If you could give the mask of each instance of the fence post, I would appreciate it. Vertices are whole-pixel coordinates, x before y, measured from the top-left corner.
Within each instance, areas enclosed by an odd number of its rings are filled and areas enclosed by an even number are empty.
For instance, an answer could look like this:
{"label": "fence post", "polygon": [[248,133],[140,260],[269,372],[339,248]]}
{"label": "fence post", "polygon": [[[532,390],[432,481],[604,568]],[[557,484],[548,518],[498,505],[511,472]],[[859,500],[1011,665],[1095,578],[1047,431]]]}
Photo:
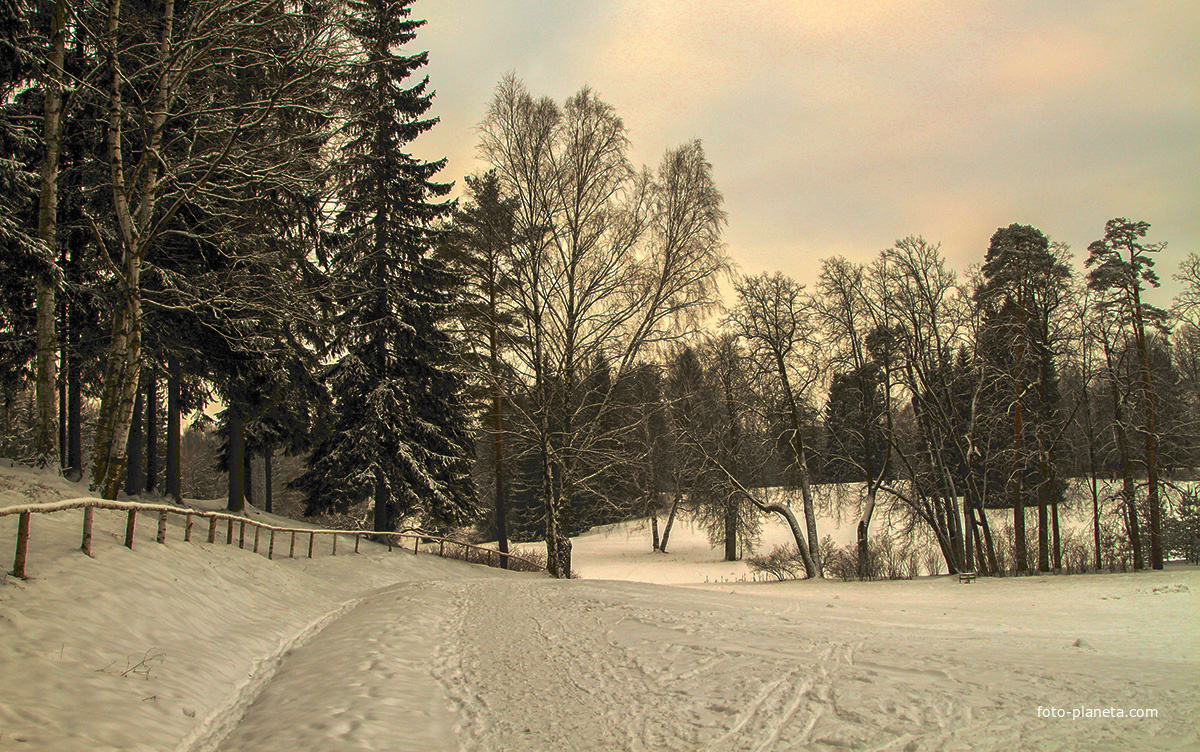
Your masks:
{"label": "fence post", "polygon": [[134,509],[130,509],[128,513],[126,531],[125,546],[132,550],[133,548],[137,511]]}
{"label": "fence post", "polygon": [[335,532],[332,536],[333,540],[332,549],[332,555],[335,556],[337,555],[337,549],[338,537]]}
{"label": "fence post", "polygon": [[253,552],[258,554],[260,540],[261,526],[255,523],[254,527],[255,531]]}
{"label": "fence post", "polygon": [[289,552],[289,558],[294,558],[295,547],[296,537],[296,532],[293,530],[291,533],[291,540]]}
{"label": "fence post", "polygon": [[89,506],[84,509],[83,532],[81,549],[88,557],[92,556],[93,523],[94,517],[94,507]]}
{"label": "fence post", "polygon": [[215,516],[210,518],[209,530],[207,539],[208,543],[215,543],[216,529],[217,523],[217,519]]}
{"label": "fence post", "polygon": [[308,558],[312,559],[313,555],[313,550],[315,533],[310,532],[308,549]]}
{"label": "fence post", "polygon": [[159,515],[158,526],[156,540],[158,544],[165,544],[167,523],[167,512],[160,512]]}
{"label": "fence post", "polygon": [[444,539],[439,542],[439,557],[445,556],[444,555],[444,551],[445,541]]}
{"label": "fence post", "polygon": [[355,536],[355,554],[359,553],[360,541],[361,537],[358,533]]}
{"label": "fence post", "polygon": [[28,541],[29,536],[31,513],[24,512],[19,515],[18,533],[16,549],[14,561],[13,575],[21,579],[26,579],[26,565]]}
{"label": "fence post", "polygon": [[231,517],[228,521],[227,532],[227,536],[226,545],[231,545],[233,540],[233,529],[234,521]]}
{"label": "fence post", "polygon": [[269,545],[268,559],[273,561],[273,555],[275,544],[275,530],[271,530]]}
{"label": "fence post", "polygon": [[387,538],[388,550],[390,554],[393,550],[394,536],[395,535],[389,534],[385,537]]}
{"label": "fence post", "polygon": [[193,521],[193,515],[189,513],[186,515],[185,530],[185,535],[184,542],[190,542],[192,533]]}
{"label": "fence post", "polygon": [[414,536],[414,554],[418,553],[419,551],[420,536]]}
{"label": "fence post", "polygon": [[239,548],[244,550],[245,546],[245,541],[246,521],[241,519],[239,529]]}

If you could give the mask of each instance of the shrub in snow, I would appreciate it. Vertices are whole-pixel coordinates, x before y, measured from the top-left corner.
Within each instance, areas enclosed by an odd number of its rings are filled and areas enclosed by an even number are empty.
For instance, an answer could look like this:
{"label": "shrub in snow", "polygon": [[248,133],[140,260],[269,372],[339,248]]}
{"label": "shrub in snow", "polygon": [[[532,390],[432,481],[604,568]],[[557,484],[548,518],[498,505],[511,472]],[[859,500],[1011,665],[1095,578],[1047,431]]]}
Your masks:
{"label": "shrub in snow", "polygon": [[752,572],[760,572],[773,576],[779,581],[799,579],[804,570],[803,562],[794,544],[776,547],[766,554],[745,557],[745,562]]}

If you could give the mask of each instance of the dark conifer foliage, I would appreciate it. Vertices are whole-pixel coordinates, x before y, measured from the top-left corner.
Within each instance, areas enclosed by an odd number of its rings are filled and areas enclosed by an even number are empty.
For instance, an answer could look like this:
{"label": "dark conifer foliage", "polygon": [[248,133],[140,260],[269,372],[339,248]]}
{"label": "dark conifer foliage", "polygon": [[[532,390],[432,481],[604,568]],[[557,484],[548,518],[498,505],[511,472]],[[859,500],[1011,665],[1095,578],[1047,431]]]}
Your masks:
{"label": "dark conifer foliage", "polygon": [[340,104],[344,111],[346,139],[338,168],[340,211],[335,218],[339,236],[329,261],[341,310],[335,322],[335,349],[341,354],[326,376],[337,405],[330,435],[314,449],[307,473],[295,482],[308,493],[309,512],[340,509],[373,498],[375,530],[392,530],[403,517],[416,516],[438,522],[461,522],[478,514],[469,468],[474,451],[461,375],[454,369],[455,353],[451,340],[440,327],[450,310],[455,279],[431,254],[434,221],[448,214],[452,205],[436,200],[449,192],[451,185],[433,180],[445,163],[420,161],[404,149],[437,122],[426,115],[433,98],[426,79],[410,80],[427,63],[427,54],[402,55],[399,51],[425,22],[410,19],[411,0],[354,0],[348,4],[345,32],[361,48],[344,69]]}

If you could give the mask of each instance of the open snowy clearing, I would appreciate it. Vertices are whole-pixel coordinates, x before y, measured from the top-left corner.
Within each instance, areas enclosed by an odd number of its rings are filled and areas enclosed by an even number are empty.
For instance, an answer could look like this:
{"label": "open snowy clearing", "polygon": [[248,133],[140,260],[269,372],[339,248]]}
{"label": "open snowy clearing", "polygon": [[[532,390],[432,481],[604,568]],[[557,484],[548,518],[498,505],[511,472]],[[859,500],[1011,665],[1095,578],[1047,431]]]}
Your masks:
{"label": "open snowy clearing", "polygon": [[[34,517],[28,582],[6,578],[0,588],[0,749],[443,750],[655,750],[1198,749],[1200,571],[1180,566],[1140,574],[983,580],[964,586],[949,576],[898,582],[713,583],[718,556],[691,530],[678,529],[674,556],[697,555],[692,587],[588,579],[566,583],[372,547],[367,554],[271,561],[233,546],[183,543],[177,528],[164,548],[147,529],[132,552],[120,546],[123,519],[98,513],[94,561],[78,553],[79,513]],[[647,553],[646,533],[611,531],[577,539],[576,566],[586,577],[607,561],[640,561],[639,573],[670,557]],[[80,496],[80,487],[49,475],[0,468],[0,505]],[[17,521],[0,519],[0,556],[10,556]],[[1127,717],[1072,717],[1111,708]]]}

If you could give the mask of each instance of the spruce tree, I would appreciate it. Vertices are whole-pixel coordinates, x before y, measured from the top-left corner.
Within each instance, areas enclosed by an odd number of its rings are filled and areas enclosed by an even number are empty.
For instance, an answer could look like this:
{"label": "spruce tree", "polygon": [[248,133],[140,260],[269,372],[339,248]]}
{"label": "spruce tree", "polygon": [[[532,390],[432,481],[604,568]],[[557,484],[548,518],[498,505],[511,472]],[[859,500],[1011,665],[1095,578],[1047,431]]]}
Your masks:
{"label": "spruce tree", "polygon": [[343,509],[373,497],[375,530],[390,531],[404,515],[441,523],[462,522],[478,514],[470,473],[473,446],[461,375],[453,369],[454,346],[441,327],[450,310],[455,279],[431,255],[434,221],[450,213],[451,203],[438,201],[452,186],[433,180],[446,161],[424,162],[405,151],[407,145],[438,121],[426,115],[432,99],[427,77],[413,83],[409,78],[427,63],[427,53],[404,55],[399,51],[425,22],[410,19],[412,0],[352,0],[348,3],[345,33],[359,49],[346,65],[341,93],[346,135],[340,157],[338,241],[332,251],[329,269],[340,289],[334,348],[341,354],[327,375],[337,404],[329,436],[314,449],[307,472],[295,484],[307,492],[309,512]]}

